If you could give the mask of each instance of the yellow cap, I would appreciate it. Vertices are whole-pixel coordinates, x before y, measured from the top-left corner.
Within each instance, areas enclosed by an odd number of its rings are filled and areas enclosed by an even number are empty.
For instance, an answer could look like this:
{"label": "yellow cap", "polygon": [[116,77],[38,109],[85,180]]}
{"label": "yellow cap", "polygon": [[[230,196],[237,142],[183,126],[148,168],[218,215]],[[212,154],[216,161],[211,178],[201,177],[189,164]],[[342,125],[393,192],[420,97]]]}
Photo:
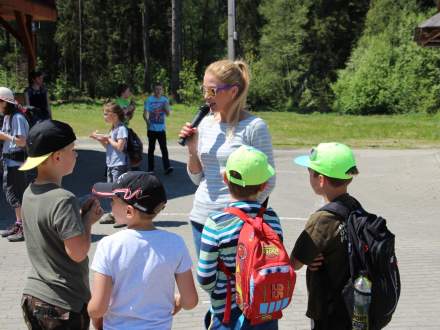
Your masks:
{"label": "yellow cap", "polygon": [[36,167],[46,160],[52,153],[53,152],[51,152],[47,154],[42,156],[34,157],[27,157],[25,162],[24,163],[19,169],[20,171],[24,171],[32,169]]}

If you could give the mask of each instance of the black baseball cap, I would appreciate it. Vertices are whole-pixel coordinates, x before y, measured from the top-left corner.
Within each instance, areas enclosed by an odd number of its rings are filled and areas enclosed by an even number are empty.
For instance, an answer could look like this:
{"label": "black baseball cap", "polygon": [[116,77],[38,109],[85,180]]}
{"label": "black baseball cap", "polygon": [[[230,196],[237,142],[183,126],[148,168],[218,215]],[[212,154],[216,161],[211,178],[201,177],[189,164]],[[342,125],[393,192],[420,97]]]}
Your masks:
{"label": "black baseball cap", "polygon": [[53,120],[45,120],[34,125],[30,130],[27,138],[26,149],[28,157],[25,162],[19,169],[23,171],[31,169],[39,165],[49,157],[52,153],[61,149],[67,146],[76,140],[76,137],[71,126],[64,122]]}
{"label": "black baseball cap", "polygon": [[157,208],[167,202],[166,192],[160,180],[155,176],[146,172],[140,171],[130,171],[121,175],[116,182],[110,183],[97,183],[93,186],[92,191],[93,194],[100,197],[111,197],[116,196],[123,200],[127,204],[131,205],[137,209],[148,214],[156,214],[161,210]]}

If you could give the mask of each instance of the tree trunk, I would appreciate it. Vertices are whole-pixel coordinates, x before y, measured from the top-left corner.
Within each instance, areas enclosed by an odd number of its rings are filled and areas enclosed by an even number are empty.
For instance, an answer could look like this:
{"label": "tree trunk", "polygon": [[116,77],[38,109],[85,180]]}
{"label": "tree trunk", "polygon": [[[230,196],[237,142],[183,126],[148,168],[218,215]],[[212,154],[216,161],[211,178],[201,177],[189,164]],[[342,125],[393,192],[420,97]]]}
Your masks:
{"label": "tree trunk", "polygon": [[172,0],[172,59],[171,82],[171,94],[175,101],[179,102],[179,97],[178,93],[180,82],[179,78],[181,66],[181,56],[182,24],[182,0]]}
{"label": "tree trunk", "polygon": [[148,27],[149,23],[148,19],[148,15],[146,11],[148,7],[148,0],[144,0],[142,7],[141,5],[142,23],[142,41],[143,49],[144,71],[144,91],[149,92],[151,88],[149,62],[148,57],[149,59],[149,42]]}

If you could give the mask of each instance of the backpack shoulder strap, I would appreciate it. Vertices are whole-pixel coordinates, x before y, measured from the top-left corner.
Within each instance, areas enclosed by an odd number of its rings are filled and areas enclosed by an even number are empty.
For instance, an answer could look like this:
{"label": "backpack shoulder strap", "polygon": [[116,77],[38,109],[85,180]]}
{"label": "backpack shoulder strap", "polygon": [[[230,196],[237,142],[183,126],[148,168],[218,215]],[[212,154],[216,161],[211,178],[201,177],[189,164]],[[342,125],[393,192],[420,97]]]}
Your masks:
{"label": "backpack shoulder strap", "polygon": [[255,228],[253,219],[261,218],[263,222],[263,216],[264,212],[265,214],[266,208],[262,206],[258,212],[255,218],[250,217],[249,215],[242,210],[236,207],[229,207],[224,210],[225,212],[236,216],[246,223],[251,225]]}
{"label": "backpack shoulder strap", "polygon": [[351,210],[340,202],[330,202],[319,209],[318,211],[326,211],[336,215],[340,217],[346,221],[348,218],[351,212]]}

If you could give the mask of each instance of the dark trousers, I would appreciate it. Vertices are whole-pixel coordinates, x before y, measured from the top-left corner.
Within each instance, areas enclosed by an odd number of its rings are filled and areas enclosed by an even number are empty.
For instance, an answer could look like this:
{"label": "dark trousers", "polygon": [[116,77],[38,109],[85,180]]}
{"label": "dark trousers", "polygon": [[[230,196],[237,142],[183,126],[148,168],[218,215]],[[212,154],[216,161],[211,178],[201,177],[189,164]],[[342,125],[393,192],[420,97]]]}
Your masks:
{"label": "dark trousers", "polygon": [[345,306],[340,304],[338,308],[326,317],[324,319],[316,320],[311,320],[312,324],[311,329],[314,330],[352,330],[352,322],[345,308]]}
{"label": "dark trousers", "polygon": [[87,305],[85,304],[79,313],[70,311],[47,303],[39,299],[29,295],[23,295],[21,304],[25,322],[29,330],[89,330],[90,319],[87,310]]}
{"label": "dark trousers", "polygon": [[159,142],[160,149],[162,154],[162,158],[163,166],[164,170],[168,169],[170,166],[166,140],[166,132],[164,131],[157,132],[148,130],[147,134],[148,138],[148,171],[154,171],[154,155],[156,140]]}

